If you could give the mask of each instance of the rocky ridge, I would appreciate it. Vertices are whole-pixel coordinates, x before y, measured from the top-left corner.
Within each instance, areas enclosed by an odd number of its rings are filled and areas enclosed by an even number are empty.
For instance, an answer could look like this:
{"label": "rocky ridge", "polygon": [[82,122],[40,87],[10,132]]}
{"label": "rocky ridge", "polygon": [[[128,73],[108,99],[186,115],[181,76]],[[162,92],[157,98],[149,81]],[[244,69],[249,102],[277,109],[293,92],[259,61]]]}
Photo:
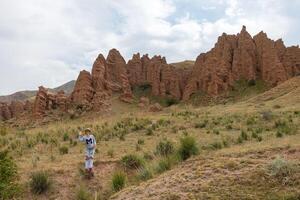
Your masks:
{"label": "rocky ridge", "polygon": [[[265,32],[261,32],[253,37],[248,33],[244,25],[241,32],[236,35],[230,35],[223,33],[218,39],[214,47],[209,51],[198,56],[194,65],[192,68],[179,67],[167,63],[165,57],[155,55],[151,58],[146,54],[142,56],[138,53],[133,55],[127,63],[118,50],[114,49],[110,50],[106,59],[101,53],[94,62],[91,73],[84,70],[80,72],[76,82],[72,93],[68,96],[62,91],[55,93],[50,92],[42,86],[39,88],[34,103],[15,101],[10,104],[6,103],[0,103],[0,119],[5,120],[20,116],[24,113],[30,113],[37,118],[41,118],[47,115],[47,111],[57,109],[65,113],[71,108],[100,112],[110,111],[111,101],[112,94],[118,94],[120,100],[128,103],[132,103],[134,98],[132,88],[146,86],[150,88],[152,96],[166,97],[185,101],[191,98],[191,96],[199,91],[203,92],[211,96],[216,96],[230,90],[235,82],[242,79],[254,82],[258,79],[262,80],[273,87],[291,78],[300,74],[300,50],[299,46],[286,47],[281,39],[274,41],[268,38]],[[140,107],[148,106],[150,102],[140,102]]]}

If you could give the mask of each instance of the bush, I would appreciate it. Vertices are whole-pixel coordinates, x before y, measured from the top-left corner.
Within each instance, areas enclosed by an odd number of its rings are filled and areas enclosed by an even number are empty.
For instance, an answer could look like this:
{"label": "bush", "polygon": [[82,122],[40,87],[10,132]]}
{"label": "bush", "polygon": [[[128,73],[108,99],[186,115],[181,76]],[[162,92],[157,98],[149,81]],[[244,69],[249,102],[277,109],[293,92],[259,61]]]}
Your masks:
{"label": "bush", "polygon": [[180,102],[176,99],[172,98],[169,98],[165,99],[165,106],[168,107],[179,103]]}
{"label": "bush", "polygon": [[206,127],[206,123],[204,122],[199,122],[195,124],[195,128],[205,128]]}
{"label": "bush", "polygon": [[80,186],[79,190],[76,192],[76,200],[90,200],[92,199],[91,196],[85,187]]}
{"label": "bush", "polygon": [[243,140],[248,140],[248,136],[246,132],[243,130],[242,129],[240,136]]}
{"label": "bush", "polygon": [[68,150],[69,151],[67,146],[63,146],[59,148],[59,151],[61,155],[68,154]]}
{"label": "bush", "polygon": [[118,171],[114,173],[112,177],[112,187],[113,191],[117,192],[118,191],[122,189],[122,187],[123,189],[126,183],[126,174],[124,172]]}
{"label": "bush", "polygon": [[293,177],[296,172],[299,171],[299,168],[296,163],[286,160],[281,157],[277,157],[277,158],[270,162],[267,166],[267,172],[270,176],[275,178],[279,180],[281,183],[286,184],[291,181],[294,177]]}
{"label": "bush", "polygon": [[281,132],[281,134],[290,134],[292,131],[292,129],[287,122],[282,120],[279,120],[275,122],[275,127],[277,128],[278,132]]}
{"label": "bush", "polygon": [[144,161],[139,157],[135,155],[129,154],[130,155],[126,155],[122,157],[121,162],[123,166],[127,169],[137,169],[143,166],[144,165]]}
{"label": "bush", "polygon": [[52,182],[49,177],[48,173],[44,171],[37,171],[39,172],[34,172],[31,176],[30,186],[31,190],[34,194],[40,194],[44,193],[49,190],[52,184]]}
{"label": "bush", "polygon": [[198,150],[199,151],[196,143],[195,138],[194,138],[190,136],[186,136],[182,138],[181,138],[180,142],[180,146],[178,152],[179,155],[182,160],[186,160],[187,159],[193,155],[194,155],[198,154]]}
{"label": "bush", "polygon": [[14,183],[17,175],[17,167],[15,163],[12,159],[12,158],[8,156],[7,152],[6,151],[4,152],[0,152],[0,199],[13,199],[13,197],[18,191],[18,185]]}
{"label": "bush", "polygon": [[138,177],[139,179],[144,181],[152,178],[153,176],[152,171],[148,168],[143,167],[139,169],[138,173]]}
{"label": "bush", "polygon": [[256,85],[256,81],[253,79],[252,79],[248,81],[248,85],[249,87],[254,86]]}
{"label": "bush", "polygon": [[171,169],[172,163],[171,159],[169,158],[165,158],[163,159],[158,162],[158,165],[156,169],[158,173],[162,173],[163,172]]}
{"label": "bush", "polygon": [[142,145],[144,144],[144,140],[142,139],[138,139],[137,144]]}
{"label": "bush", "polygon": [[69,138],[69,137],[68,133],[64,133],[63,136],[63,141],[67,141]]}
{"label": "bush", "polygon": [[156,147],[156,153],[159,155],[163,156],[167,156],[173,153],[174,152],[174,148],[173,144],[170,141],[166,140],[162,140],[164,141],[160,141]]}

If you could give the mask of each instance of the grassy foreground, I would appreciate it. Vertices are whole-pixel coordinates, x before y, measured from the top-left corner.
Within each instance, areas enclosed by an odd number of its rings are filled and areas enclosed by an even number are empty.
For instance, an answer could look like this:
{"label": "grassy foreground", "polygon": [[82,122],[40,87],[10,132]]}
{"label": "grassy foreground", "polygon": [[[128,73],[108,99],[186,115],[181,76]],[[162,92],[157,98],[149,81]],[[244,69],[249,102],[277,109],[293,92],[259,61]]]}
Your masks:
{"label": "grassy foreground", "polygon": [[[300,122],[300,105],[299,96],[287,97],[282,95],[278,98],[270,98],[266,100],[252,100],[236,103],[195,108],[191,106],[181,105],[172,106],[159,113],[153,113],[138,109],[136,105],[117,104],[114,108],[120,108],[119,112],[113,110],[114,114],[110,115],[76,119],[52,123],[39,127],[29,129],[11,128],[1,125],[0,136],[0,151],[8,150],[9,155],[16,164],[18,174],[14,180],[18,187],[14,195],[18,199],[171,199],[299,199],[300,191],[300,136],[299,132]],[[97,149],[95,157],[95,177],[88,181],[83,174],[84,150],[84,144],[77,142],[77,129],[79,127],[92,127],[97,141]],[[292,101],[287,104],[282,104],[285,98]]]}

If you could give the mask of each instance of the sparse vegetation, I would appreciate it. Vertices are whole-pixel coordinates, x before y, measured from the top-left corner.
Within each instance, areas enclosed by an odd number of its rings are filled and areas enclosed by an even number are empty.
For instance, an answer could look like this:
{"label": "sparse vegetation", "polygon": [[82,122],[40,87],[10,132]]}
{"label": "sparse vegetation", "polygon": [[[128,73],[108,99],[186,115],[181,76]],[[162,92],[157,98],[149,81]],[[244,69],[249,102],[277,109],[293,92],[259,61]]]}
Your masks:
{"label": "sparse vegetation", "polygon": [[47,192],[50,188],[52,184],[52,182],[50,178],[48,173],[44,171],[39,171],[32,173],[30,181],[30,185],[31,191],[35,194],[41,194]]}
{"label": "sparse vegetation", "polygon": [[172,143],[170,141],[166,140],[163,140],[159,142],[156,147],[156,153],[159,155],[163,156],[167,156],[171,155],[174,151],[174,147]]}
{"label": "sparse vegetation", "polygon": [[180,146],[178,152],[179,155],[182,160],[186,160],[187,159],[193,155],[199,154],[198,153],[199,151],[197,146],[195,138],[194,138],[190,136],[186,136],[182,138],[181,138],[180,142]]}
{"label": "sparse vegetation", "polygon": [[130,154],[128,155],[126,155],[122,157],[121,162],[123,166],[127,169],[137,169],[143,166],[144,164],[144,163],[143,159],[136,155]]}
{"label": "sparse vegetation", "polygon": [[118,191],[125,187],[126,181],[126,175],[125,173],[121,171],[118,171],[114,173],[112,177],[112,187],[113,191],[117,192]]}
{"label": "sparse vegetation", "polygon": [[9,157],[7,152],[5,151],[0,151],[0,199],[5,199],[3,200],[9,199],[13,199],[13,198],[17,193],[19,189],[18,185],[15,183],[17,176],[17,168],[15,162],[11,159],[13,158]]}

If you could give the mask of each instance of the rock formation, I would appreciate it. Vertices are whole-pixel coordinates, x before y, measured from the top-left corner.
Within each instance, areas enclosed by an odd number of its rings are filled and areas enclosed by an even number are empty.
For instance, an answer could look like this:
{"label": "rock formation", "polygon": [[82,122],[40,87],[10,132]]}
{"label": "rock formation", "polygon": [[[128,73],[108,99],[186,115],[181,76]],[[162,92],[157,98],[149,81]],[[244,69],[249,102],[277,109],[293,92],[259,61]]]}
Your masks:
{"label": "rock formation", "polygon": [[36,96],[33,108],[33,113],[34,117],[39,118],[44,117],[45,113],[46,113],[47,105],[48,104],[47,101],[48,96],[47,93],[47,89],[42,86],[40,86]]}
{"label": "rock formation", "polygon": [[12,116],[11,112],[9,108],[9,105],[6,103],[4,103],[0,102],[0,119],[4,120],[8,120],[12,118]]}
{"label": "rock formation", "polygon": [[114,92],[119,92],[123,93],[120,97],[120,99],[126,102],[131,102],[132,97],[132,93],[129,81],[127,74],[126,65],[126,63],[124,59],[121,55],[118,50],[114,49],[113,49],[111,50],[110,50],[106,60],[107,67],[106,70],[106,76],[107,88],[110,90]]}
{"label": "rock formation", "polygon": [[235,81],[242,79],[251,80],[261,79],[271,86],[275,86],[292,77],[298,74],[300,66],[299,47],[290,47],[286,48],[281,40],[274,41],[268,38],[266,34],[261,32],[252,38],[246,30],[246,26],[243,26],[242,31],[236,35],[228,35],[224,33],[223,35],[219,37],[215,47],[208,52],[199,55],[195,63],[195,65],[185,87],[183,95],[183,100],[188,100],[192,94],[201,91],[213,96],[217,95],[231,88]]}
{"label": "rock formation", "polygon": [[109,94],[112,92],[107,89],[106,78],[106,67],[107,69],[106,61],[103,55],[101,53],[95,61],[92,68],[92,84],[95,92],[94,93],[92,102],[93,110],[98,111],[105,110],[109,109],[110,105],[109,99],[111,95]]}
{"label": "rock formation", "polygon": [[23,103],[19,101],[12,101],[9,107],[10,108],[11,116],[14,117],[18,117],[25,111],[25,107],[24,109],[25,106],[24,103]]}
{"label": "rock formation", "polygon": [[181,97],[184,87],[184,83],[186,76],[184,77],[183,69],[177,69],[171,65],[167,64],[165,58],[160,56],[155,56],[150,59],[147,54],[140,58],[140,53],[133,55],[132,59],[128,61],[127,68],[128,73],[130,82],[132,87],[148,84],[151,86],[151,91],[152,95],[164,97],[169,96],[179,100]]}
{"label": "rock formation", "polygon": [[146,97],[141,97],[139,101],[138,107],[139,105],[140,108],[144,108],[149,106],[150,102],[150,100]]}
{"label": "rock formation", "polygon": [[[119,95],[119,99],[130,104],[133,100],[132,88],[151,88],[151,95],[162,97],[173,98],[179,100],[188,100],[195,92],[203,92],[211,96],[216,96],[231,89],[235,82],[242,79],[250,81],[258,79],[262,80],[271,86],[275,86],[294,76],[300,75],[300,50],[299,46],[286,47],[281,39],[274,41],[268,38],[264,32],[261,32],[252,38],[244,25],[241,32],[236,35],[228,35],[224,33],[219,37],[214,47],[209,51],[198,56],[194,65],[192,68],[180,68],[167,63],[165,57],[159,56],[154,56],[150,59],[147,54],[141,57],[139,53],[133,55],[127,64],[118,50],[114,49],[110,50],[106,60],[102,53],[98,56],[93,65],[91,73],[85,70],[81,71],[77,79],[73,92],[68,96],[62,91],[55,94],[48,91],[43,86],[39,87],[34,104],[29,101],[25,102],[19,102],[15,101],[10,104],[0,102],[0,119],[5,120],[20,116],[24,113],[32,112],[35,117],[42,117],[46,115],[48,110],[57,109],[65,113],[70,107],[101,112],[109,109],[111,105],[112,94]],[[148,98],[142,97],[139,102],[140,108],[149,107],[149,111],[159,111],[163,108],[158,104],[149,105],[150,103]]]}
{"label": "rock formation", "polygon": [[83,70],[84,71],[81,71],[78,77],[73,91],[71,95],[71,101],[74,105],[82,107],[90,107],[94,92],[92,78],[91,74],[87,71]]}

